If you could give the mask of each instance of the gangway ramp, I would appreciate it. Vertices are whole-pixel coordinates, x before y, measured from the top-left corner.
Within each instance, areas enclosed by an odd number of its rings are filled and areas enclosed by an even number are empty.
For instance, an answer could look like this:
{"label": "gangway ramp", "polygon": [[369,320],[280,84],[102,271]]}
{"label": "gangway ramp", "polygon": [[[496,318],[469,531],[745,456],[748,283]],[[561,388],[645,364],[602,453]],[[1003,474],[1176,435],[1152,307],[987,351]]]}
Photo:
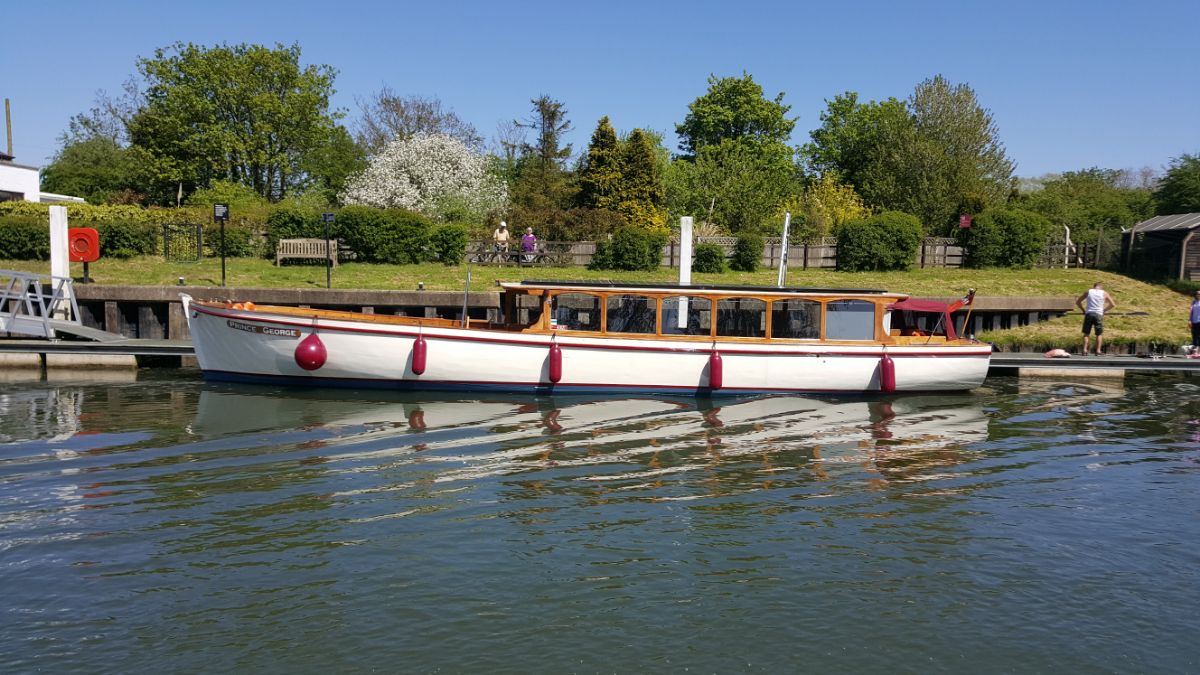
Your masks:
{"label": "gangway ramp", "polygon": [[0,271],[0,331],[53,339],[61,333],[101,342],[122,340],[122,336],[85,326],[80,322],[80,314],[71,278],[6,270]]}

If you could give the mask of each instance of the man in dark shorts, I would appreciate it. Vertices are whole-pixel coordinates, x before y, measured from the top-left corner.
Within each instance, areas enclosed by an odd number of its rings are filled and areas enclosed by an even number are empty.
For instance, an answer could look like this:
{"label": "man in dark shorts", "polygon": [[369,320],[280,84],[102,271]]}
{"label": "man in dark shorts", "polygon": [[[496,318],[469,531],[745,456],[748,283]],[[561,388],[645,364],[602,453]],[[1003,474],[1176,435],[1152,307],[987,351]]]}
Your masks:
{"label": "man in dark shorts", "polygon": [[[1077,298],[1076,306],[1085,312],[1082,330],[1083,334],[1083,356],[1088,354],[1090,343],[1090,334],[1094,328],[1096,338],[1096,356],[1103,352],[1103,316],[1106,311],[1115,308],[1115,303],[1107,292],[1103,288],[1103,282],[1096,282],[1093,287]],[[1086,300],[1086,308],[1084,304]]]}

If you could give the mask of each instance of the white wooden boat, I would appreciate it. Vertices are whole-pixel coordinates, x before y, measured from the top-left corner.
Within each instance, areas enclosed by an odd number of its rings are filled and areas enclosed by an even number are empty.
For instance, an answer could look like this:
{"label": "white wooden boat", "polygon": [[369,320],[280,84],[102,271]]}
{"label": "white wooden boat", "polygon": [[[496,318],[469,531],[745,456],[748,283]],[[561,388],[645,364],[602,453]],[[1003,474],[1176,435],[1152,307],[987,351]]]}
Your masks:
{"label": "white wooden boat", "polygon": [[981,385],[990,362],[991,346],[956,336],[951,312],[969,305],[974,293],[950,306],[882,291],[527,281],[501,284],[503,319],[499,322],[391,316],[317,309],[202,301],[182,296],[200,368],[208,379],[276,384],[419,390],[501,391],[527,393],[630,393],[710,394],[946,391],[970,389]]}

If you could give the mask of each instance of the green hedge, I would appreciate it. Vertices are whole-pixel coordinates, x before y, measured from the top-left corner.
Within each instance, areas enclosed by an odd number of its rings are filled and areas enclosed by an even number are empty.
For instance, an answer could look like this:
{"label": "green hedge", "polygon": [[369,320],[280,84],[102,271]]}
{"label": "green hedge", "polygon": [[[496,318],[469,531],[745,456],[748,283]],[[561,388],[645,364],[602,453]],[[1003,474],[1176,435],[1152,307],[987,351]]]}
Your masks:
{"label": "green hedge", "polygon": [[617,230],[609,241],[599,241],[588,269],[599,270],[635,270],[652,271],[660,268],[663,248],[668,238],[665,234],[641,228],[627,226]]}
{"label": "green hedge", "polygon": [[46,223],[32,217],[12,216],[0,217],[0,258],[16,260],[48,260],[50,256],[49,229]]}
{"label": "green hedge", "polygon": [[709,243],[700,243],[695,248],[693,258],[693,270],[702,273],[720,273],[725,271],[726,263],[724,250],[720,245]]}
{"label": "green hedge", "polygon": [[[325,236],[324,225],[320,220],[319,215],[314,212],[292,206],[282,206],[271,209],[266,218],[266,247],[263,253],[266,258],[273,258],[279,240],[284,239],[309,238],[321,238]],[[340,239],[338,228],[339,222],[335,219],[330,232],[331,238]]]}
{"label": "green hedge", "polygon": [[430,235],[430,250],[434,259],[446,265],[457,265],[464,260],[469,239],[469,229],[466,225],[452,224],[436,225]]}
{"label": "green hedge", "polygon": [[1021,209],[997,208],[987,210],[976,218],[971,227],[959,231],[959,239],[967,250],[965,264],[972,268],[995,267],[1020,268],[1027,269],[1033,267],[1043,253],[1050,238],[1053,227],[1049,220],[1039,214]]}
{"label": "green hedge", "polygon": [[922,225],[915,216],[890,210],[865,219],[843,223],[834,230],[837,238],[837,269],[843,271],[879,271],[908,269],[914,262],[922,237]]}
{"label": "green hedge", "polygon": [[401,264],[415,264],[434,260],[438,257],[431,247],[430,237],[433,227],[432,222],[419,214],[400,209],[382,210],[364,206],[348,206],[337,213],[337,230],[341,233],[341,237],[357,255],[359,261]]}
{"label": "green hedge", "polygon": [[734,271],[753,272],[758,269],[764,251],[764,241],[760,235],[752,233],[742,233],[737,236],[733,255],[730,261],[730,266]]}
{"label": "green hedge", "polygon": [[122,259],[145,255],[161,254],[161,227],[153,224],[126,222],[102,222],[93,224],[99,233],[101,257],[109,257]]}

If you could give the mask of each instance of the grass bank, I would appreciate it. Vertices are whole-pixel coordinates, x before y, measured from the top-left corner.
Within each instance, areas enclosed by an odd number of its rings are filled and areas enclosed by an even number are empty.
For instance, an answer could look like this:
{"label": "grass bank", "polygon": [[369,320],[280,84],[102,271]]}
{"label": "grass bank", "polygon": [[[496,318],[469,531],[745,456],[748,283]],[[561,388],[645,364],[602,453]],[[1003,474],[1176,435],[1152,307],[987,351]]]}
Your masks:
{"label": "grass bank", "polygon": [[[926,297],[957,297],[972,287],[984,296],[1037,296],[1076,297],[1098,280],[1103,280],[1118,306],[1105,320],[1107,343],[1124,348],[1135,344],[1144,349],[1181,345],[1191,340],[1186,317],[1191,298],[1167,288],[1103,271],[1053,269],[1011,270],[918,269],[905,272],[853,273],[819,270],[789,270],[786,282],[790,286],[886,289]],[[430,264],[405,266],[345,263],[332,270],[333,288],[375,290],[413,290],[420,283],[429,290],[462,290],[467,267]],[[207,259],[197,263],[167,262],[154,256],[122,260],[102,260],[89,266],[94,283],[117,285],[175,285],[181,276],[190,285],[220,285],[221,275],[220,259]],[[470,266],[474,290],[493,286],[497,280],[545,279],[554,280],[615,280],[649,282],[674,282],[678,271],[664,268],[653,272],[596,272],[581,268],[532,268]],[[276,268],[271,261],[253,258],[228,259],[225,282],[231,286],[305,288],[324,288],[326,279],[324,267],[317,265],[287,265]],[[1027,327],[984,333],[977,337],[1007,349],[1042,350],[1057,347],[1072,349],[1079,346],[1081,315],[1072,315]],[[777,271],[764,269],[754,273],[693,274],[694,283],[774,285]],[[0,268],[47,274],[49,263],[0,260]],[[82,274],[82,264],[72,264],[72,274],[78,279]]]}

